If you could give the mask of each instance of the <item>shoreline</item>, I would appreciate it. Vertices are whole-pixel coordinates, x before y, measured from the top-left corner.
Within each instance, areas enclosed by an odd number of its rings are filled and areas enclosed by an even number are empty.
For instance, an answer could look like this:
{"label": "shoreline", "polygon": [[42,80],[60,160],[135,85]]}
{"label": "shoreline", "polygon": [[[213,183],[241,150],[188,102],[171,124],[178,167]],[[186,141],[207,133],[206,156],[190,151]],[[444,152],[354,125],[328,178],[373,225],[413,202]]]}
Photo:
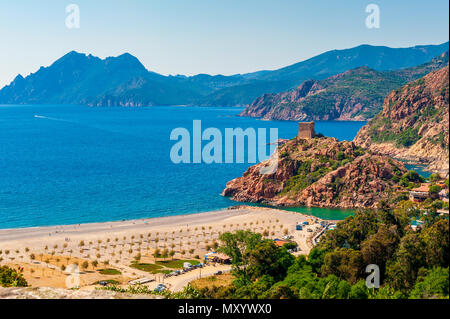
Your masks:
{"label": "shoreline", "polygon": [[242,207],[257,209],[268,209],[277,210],[283,212],[293,212],[313,218],[315,218],[332,222],[340,221],[342,219],[328,219],[313,215],[307,214],[306,212],[296,211],[294,209],[320,209],[334,211],[340,211],[345,212],[355,210],[356,208],[323,207],[312,206],[310,207],[304,206],[275,206],[260,204],[262,205],[253,205],[245,203],[241,204],[237,202],[236,205],[231,206],[219,209],[188,213],[182,213],[165,216],[159,216],[142,218],[122,219],[118,220],[98,221],[77,223],[33,226],[0,228],[0,236],[5,231],[32,230],[50,228],[67,227],[85,225],[91,225],[114,224],[132,222],[150,221],[160,219],[171,218],[185,216],[191,216],[214,213],[233,210]]}

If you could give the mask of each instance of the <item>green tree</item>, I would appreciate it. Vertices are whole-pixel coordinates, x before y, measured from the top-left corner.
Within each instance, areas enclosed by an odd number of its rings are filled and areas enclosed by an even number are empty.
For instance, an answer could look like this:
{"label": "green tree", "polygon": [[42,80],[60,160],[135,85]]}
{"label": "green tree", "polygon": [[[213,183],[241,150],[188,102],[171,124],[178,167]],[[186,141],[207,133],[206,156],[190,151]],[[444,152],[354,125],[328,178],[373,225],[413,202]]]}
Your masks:
{"label": "green tree", "polygon": [[247,265],[246,272],[250,279],[250,280],[254,281],[260,277],[267,275],[278,281],[283,279],[286,275],[288,269],[294,262],[295,258],[292,254],[288,253],[286,249],[277,247],[272,240],[266,240],[259,243],[252,249],[247,250],[244,259],[248,261]]}
{"label": "green tree", "polygon": [[238,230],[234,233],[227,232],[220,235],[219,240],[223,243],[217,250],[227,255],[231,258],[232,263],[233,271],[236,277],[245,276],[239,279],[247,280],[245,270],[242,266],[246,265],[248,261],[245,256],[246,251],[253,249],[260,243],[262,238],[261,234],[253,233],[249,231]]}
{"label": "green tree", "polygon": [[414,233],[410,233],[402,237],[396,255],[396,260],[389,264],[388,264],[386,273],[388,281],[389,281],[394,289],[401,290],[408,290],[412,288],[417,277],[417,274],[420,268],[426,266],[426,262],[425,245],[418,234]]}
{"label": "green tree", "polygon": [[361,280],[356,283],[357,284],[352,285],[352,286],[349,293],[349,298],[352,299],[367,299],[369,296],[369,290],[366,285],[365,280]]}
{"label": "green tree", "polygon": [[437,266],[448,267],[450,261],[449,254],[450,249],[449,238],[450,234],[449,229],[449,224],[448,220],[444,219],[440,219],[432,225],[428,227],[422,232],[421,237],[425,245],[426,260],[428,267]]}
{"label": "green tree", "polygon": [[5,287],[27,287],[28,285],[27,281],[25,279],[22,274],[18,272],[18,271],[7,266],[0,266],[0,286]]}
{"label": "green tree", "polygon": [[289,286],[282,283],[278,283],[271,287],[267,292],[263,294],[262,298],[267,299],[297,299],[298,297],[298,293],[297,289],[294,288]]}
{"label": "green tree", "polygon": [[417,282],[414,287],[410,294],[410,298],[417,299],[424,299],[449,298],[449,268],[436,267],[431,270],[427,271],[425,277],[418,278]]}
{"label": "green tree", "polygon": [[361,251],[362,259],[365,265],[374,264],[379,265],[382,276],[384,274],[387,261],[393,256],[400,241],[400,237],[397,231],[397,226],[392,226],[388,228],[386,225],[381,225],[377,233],[371,236],[361,244]]}
{"label": "green tree", "polygon": [[434,174],[431,174],[429,178],[431,182],[436,182],[441,180],[441,176],[437,173],[432,173]]}
{"label": "green tree", "polygon": [[321,269],[321,274],[324,276],[330,275],[334,275],[341,279],[349,281],[351,283],[355,283],[358,279],[362,277],[364,269],[362,257],[360,251],[352,249],[339,248],[335,250],[326,254],[324,258],[324,264]]}

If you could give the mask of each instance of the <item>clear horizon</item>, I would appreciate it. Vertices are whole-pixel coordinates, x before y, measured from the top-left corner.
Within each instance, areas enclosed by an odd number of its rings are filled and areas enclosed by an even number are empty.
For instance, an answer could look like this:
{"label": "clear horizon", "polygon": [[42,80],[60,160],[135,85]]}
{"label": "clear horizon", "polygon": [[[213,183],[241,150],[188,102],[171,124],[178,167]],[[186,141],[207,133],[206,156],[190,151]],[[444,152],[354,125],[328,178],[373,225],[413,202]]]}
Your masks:
{"label": "clear horizon", "polygon": [[[67,4],[51,0],[43,0],[38,4],[30,0],[25,0],[18,3],[0,2],[0,35],[6,44],[0,53],[1,66],[0,79],[0,88],[8,84],[19,74],[25,77],[35,72],[42,66],[46,67],[65,54],[73,50],[103,58],[120,55],[127,52],[138,58],[148,70],[165,75],[223,74],[228,75],[278,69],[307,59],[330,50],[351,48],[363,44],[393,47],[409,47],[420,45],[440,44],[448,41],[448,2],[440,0],[414,3],[407,1],[370,1],[357,3],[328,1],[247,1],[243,3],[234,0],[223,3],[207,1],[121,1],[98,1],[91,3],[85,0],[73,1],[80,7],[80,29],[68,29],[65,24]],[[376,3],[380,9],[380,29],[370,29],[366,27],[365,20],[369,14],[364,11],[369,3]]]}

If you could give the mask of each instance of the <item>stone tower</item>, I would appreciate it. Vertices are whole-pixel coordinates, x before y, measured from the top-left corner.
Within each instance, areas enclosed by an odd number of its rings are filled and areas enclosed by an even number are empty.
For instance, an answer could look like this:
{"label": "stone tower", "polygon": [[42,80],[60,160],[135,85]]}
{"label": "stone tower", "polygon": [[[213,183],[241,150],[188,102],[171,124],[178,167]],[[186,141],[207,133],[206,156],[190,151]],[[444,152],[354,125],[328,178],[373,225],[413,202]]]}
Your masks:
{"label": "stone tower", "polygon": [[312,138],[315,136],[315,132],[314,128],[315,124],[314,122],[299,122],[299,129],[297,138],[301,138],[308,139]]}

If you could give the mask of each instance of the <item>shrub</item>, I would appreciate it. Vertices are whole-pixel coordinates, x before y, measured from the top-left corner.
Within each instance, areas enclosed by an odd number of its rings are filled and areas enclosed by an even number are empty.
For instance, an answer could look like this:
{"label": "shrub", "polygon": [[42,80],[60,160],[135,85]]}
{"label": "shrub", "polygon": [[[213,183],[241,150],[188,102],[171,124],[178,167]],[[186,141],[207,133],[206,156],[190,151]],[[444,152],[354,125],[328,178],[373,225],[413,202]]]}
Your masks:
{"label": "shrub", "polygon": [[25,279],[22,274],[15,270],[11,268],[6,266],[2,266],[1,268],[0,266],[0,286],[5,287],[27,287],[28,285],[27,281]]}

